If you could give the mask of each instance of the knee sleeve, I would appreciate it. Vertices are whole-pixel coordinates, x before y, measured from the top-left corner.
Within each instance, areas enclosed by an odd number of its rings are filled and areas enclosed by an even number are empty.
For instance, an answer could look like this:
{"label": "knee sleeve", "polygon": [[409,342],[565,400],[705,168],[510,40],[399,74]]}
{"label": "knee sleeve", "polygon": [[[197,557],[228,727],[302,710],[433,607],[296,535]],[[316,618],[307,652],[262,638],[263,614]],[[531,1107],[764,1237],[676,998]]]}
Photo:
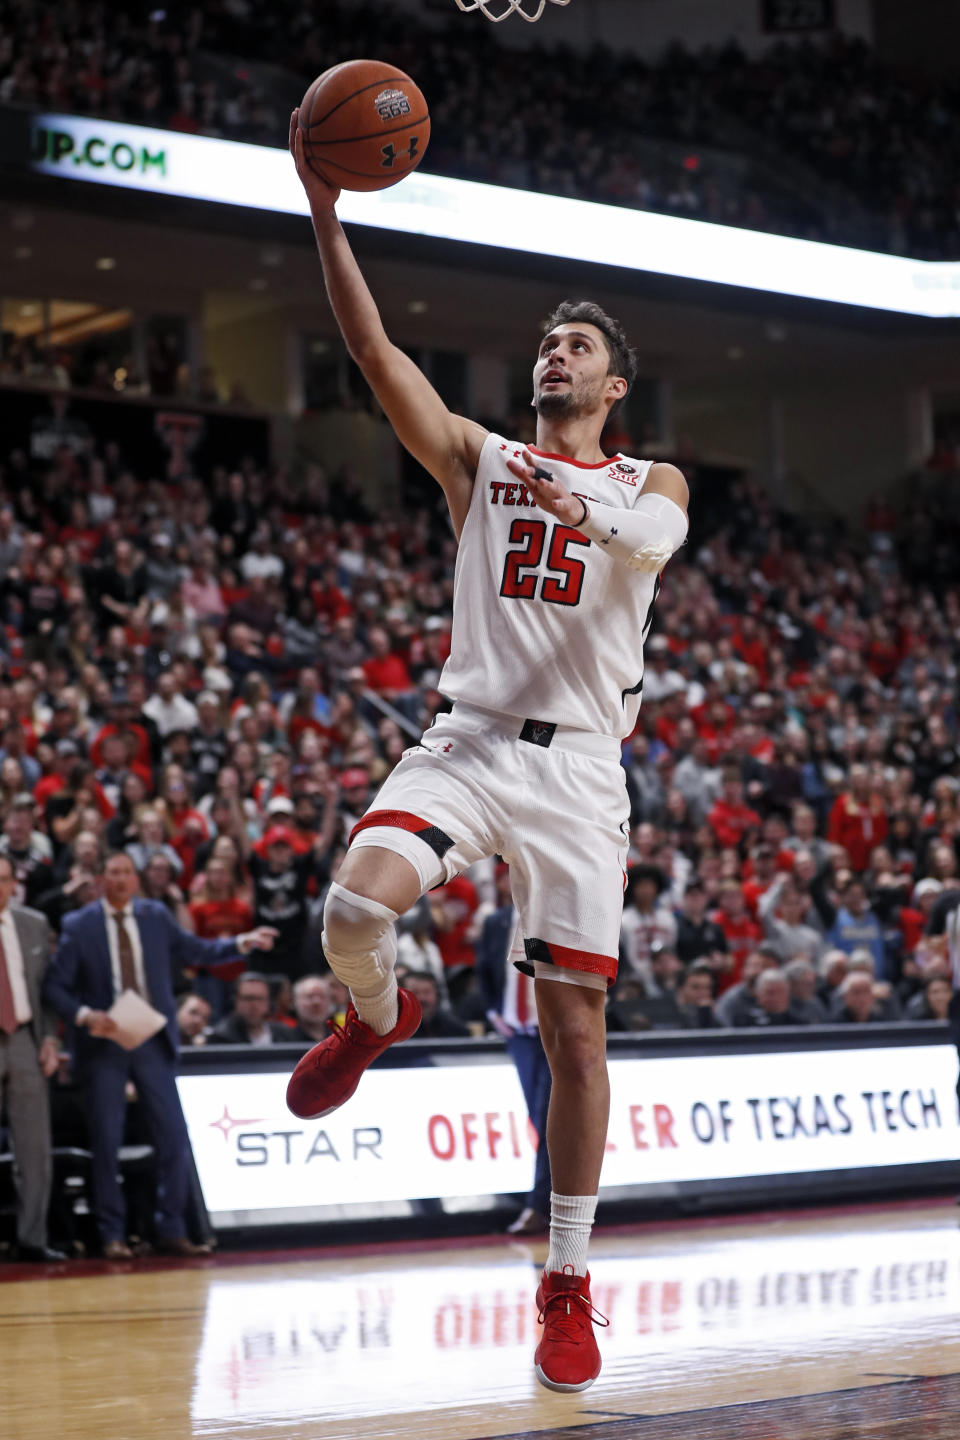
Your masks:
{"label": "knee sleeve", "polygon": [[394,923],[398,918],[396,912],[378,902],[356,894],[333,882],[330,886],[324,908],[323,949],[332,969],[340,981],[357,995],[374,994],[380,991],[388,981],[396,960],[397,941]]}

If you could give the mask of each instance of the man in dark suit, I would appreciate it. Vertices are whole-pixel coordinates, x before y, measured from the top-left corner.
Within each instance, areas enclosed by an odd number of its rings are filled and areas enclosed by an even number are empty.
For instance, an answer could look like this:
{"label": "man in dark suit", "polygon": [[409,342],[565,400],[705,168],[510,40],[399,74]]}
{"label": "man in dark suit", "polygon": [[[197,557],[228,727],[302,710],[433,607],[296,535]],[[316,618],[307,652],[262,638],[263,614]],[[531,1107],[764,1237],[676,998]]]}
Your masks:
{"label": "man in dark suit", "polygon": [[[175,1081],[179,1039],[173,981],[177,967],[209,965],[272,946],[275,932],[264,926],[228,940],[202,940],[179,928],[163,903],[134,898],[138,877],[130,856],[122,853],[109,857],[104,870],[104,898],[66,917],[60,943],[47,975],[43,994],[53,1009],[75,1029],[75,1058],[78,1077],[85,1086],[93,1159],[93,1198],[105,1256],[111,1260],[132,1258],[125,1240],[125,1207],[117,1173],[117,1157],[123,1137],[127,1081],[134,1082],[154,1146],[158,1181],[156,1228],[159,1248],[181,1256],[207,1252],[207,1247],[194,1245],[187,1236],[184,1216],[187,1202],[189,1142]],[[132,1050],[126,1050],[109,1038],[118,1027],[108,1013],[115,1000],[128,989],[137,993],[167,1018],[164,1029]]]}
{"label": "man in dark suit", "polygon": [[47,1244],[47,1220],[52,1178],[52,1154],[47,1079],[57,1070],[58,1048],[49,1016],[44,1010],[40,995],[49,960],[53,934],[43,914],[11,903],[18,882],[11,857],[0,853],[0,1091],[4,1091],[8,1121],[19,1180],[17,1227],[19,1259],[51,1262],[66,1258]]}
{"label": "man in dark suit", "polygon": [[551,1178],[546,1138],[546,1127],[552,1081],[550,1069],[539,1034],[533,981],[510,963],[511,945],[516,928],[516,915],[510,891],[508,866],[499,864],[496,872],[497,896],[501,906],[485,919],[476,948],[476,976],[489,1024],[503,1038],[520,1080],[530,1120],[539,1138],[533,1184],[522,1210],[507,1232],[516,1235],[544,1234],[549,1226]]}

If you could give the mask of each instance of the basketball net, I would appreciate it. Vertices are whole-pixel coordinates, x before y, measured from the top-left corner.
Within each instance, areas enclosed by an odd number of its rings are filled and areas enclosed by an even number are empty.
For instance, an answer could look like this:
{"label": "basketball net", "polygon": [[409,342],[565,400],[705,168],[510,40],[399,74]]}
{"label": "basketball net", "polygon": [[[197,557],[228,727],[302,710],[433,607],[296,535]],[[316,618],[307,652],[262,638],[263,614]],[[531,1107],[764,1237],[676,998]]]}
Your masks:
{"label": "basketball net", "polygon": [[[471,12],[479,9],[486,18],[495,23],[499,23],[515,13],[525,20],[532,23],[539,20],[545,9],[547,0],[526,0],[531,7],[536,7],[532,13],[524,8],[524,0],[454,0],[459,9],[464,12]],[[550,3],[562,6],[568,5],[571,0],[550,0]]]}

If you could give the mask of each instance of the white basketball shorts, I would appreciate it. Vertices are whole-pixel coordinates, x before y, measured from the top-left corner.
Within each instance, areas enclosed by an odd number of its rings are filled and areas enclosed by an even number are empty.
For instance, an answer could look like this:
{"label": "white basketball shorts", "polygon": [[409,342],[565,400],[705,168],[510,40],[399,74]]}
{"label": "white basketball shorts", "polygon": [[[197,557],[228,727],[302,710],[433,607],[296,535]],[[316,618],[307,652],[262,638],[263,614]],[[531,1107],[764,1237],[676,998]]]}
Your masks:
{"label": "white basketball shorts", "polygon": [[526,962],[514,962],[532,975],[552,966],[611,984],[616,976],[630,814],[618,740],[576,729],[502,715],[458,701],[452,713],[440,716],[417,745],[404,755],[351,835],[352,846],[380,846],[403,856],[416,868],[424,891],[442,883],[484,857],[499,853],[510,866],[512,891],[522,931]]}

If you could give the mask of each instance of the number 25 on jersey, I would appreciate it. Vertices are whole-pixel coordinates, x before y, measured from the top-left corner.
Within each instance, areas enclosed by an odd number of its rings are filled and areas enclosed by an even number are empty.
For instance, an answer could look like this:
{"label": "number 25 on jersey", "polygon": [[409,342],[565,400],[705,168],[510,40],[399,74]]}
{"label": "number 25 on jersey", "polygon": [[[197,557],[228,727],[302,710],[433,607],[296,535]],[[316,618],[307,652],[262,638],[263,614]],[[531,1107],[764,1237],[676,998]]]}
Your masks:
{"label": "number 25 on jersey", "polygon": [[571,527],[555,525],[551,528],[547,558],[547,574],[541,576],[536,573],[541,562],[546,544],[548,526],[545,521],[518,516],[512,522],[509,537],[510,543],[519,547],[507,553],[499,593],[505,598],[530,599],[538,598],[549,603],[574,606],[579,603],[586,568],[583,561],[568,553],[570,547],[589,547],[591,541]]}

